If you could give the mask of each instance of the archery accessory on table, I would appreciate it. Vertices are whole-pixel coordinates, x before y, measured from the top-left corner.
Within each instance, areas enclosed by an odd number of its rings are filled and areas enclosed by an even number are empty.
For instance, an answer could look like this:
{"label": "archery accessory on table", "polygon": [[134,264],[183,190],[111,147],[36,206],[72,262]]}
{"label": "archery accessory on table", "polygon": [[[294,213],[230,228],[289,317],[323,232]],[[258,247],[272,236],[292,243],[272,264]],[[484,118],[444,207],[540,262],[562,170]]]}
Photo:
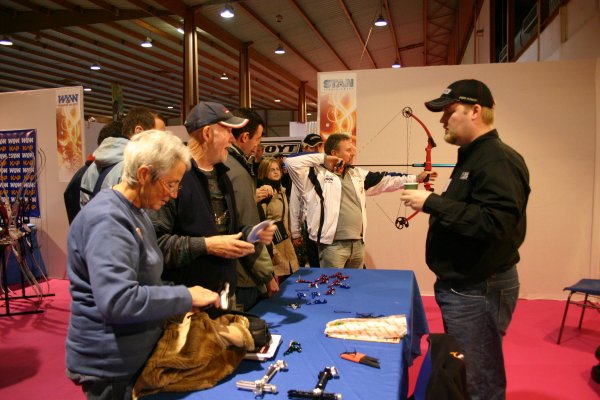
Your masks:
{"label": "archery accessory on table", "polygon": [[326,304],[327,302],[327,300],[325,299],[317,299],[312,301],[308,301],[304,304],[309,305],[322,304]]}
{"label": "archery accessory on table", "polygon": [[236,382],[236,388],[244,390],[250,390],[257,396],[262,396],[264,392],[271,393],[277,393],[278,391],[277,386],[269,383],[269,382],[279,370],[287,371],[287,363],[282,360],[278,360],[271,364],[268,369],[265,375],[260,379],[253,381],[241,380]]}
{"label": "archery accessory on table", "polygon": [[355,351],[353,352],[344,352],[340,354],[340,357],[346,360],[370,366],[379,369],[380,367],[379,359],[369,356],[365,354]]}
{"label": "archery accessory on table", "polygon": [[289,390],[288,393],[288,398],[291,399],[298,398],[307,399],[330,400],[341,400],[342,396],[341,393],[326,393],[325,388],[329,380],[340,377],[336,367],[332,366],[330,367],[326,367],[323,371],[319,372],[319,380],[315,388],[311,391]]}
{"label": "archery accessory on table", "polygon": [[300,343],[292,340],[289,345],[288,349],[284,352],[284,355],[288,355],[294,352],[302,352],[302,348]]}

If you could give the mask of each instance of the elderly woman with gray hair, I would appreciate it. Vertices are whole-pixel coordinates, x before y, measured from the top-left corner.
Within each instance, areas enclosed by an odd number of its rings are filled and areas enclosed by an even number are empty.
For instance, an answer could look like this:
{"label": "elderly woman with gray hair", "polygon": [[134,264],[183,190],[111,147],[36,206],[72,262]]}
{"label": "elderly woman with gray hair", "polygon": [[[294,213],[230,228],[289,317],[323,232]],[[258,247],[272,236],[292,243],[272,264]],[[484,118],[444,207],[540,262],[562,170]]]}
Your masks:
{"label": "elderly woman with gray hair", "polygon": [[162,333],[165,319],[198,308],[210,306],[220,307],[219,295],[202,287],[162,286],[163,257],[157,243],[153,226],[146,213],[146,209],[157,210],[172,198],[176,198],[182,176],[190,167],[190,152],[181,140],[167,132],[151,130],[135,135],[125,149],[122,181],[110,189],[102,190],[75,218],[69,232],[67,268],[72,299],[70,320],[66,344],[66,364],[68,377],[81,386],[88,399],[126,399],[131,397],[131,390],[136,378]]}

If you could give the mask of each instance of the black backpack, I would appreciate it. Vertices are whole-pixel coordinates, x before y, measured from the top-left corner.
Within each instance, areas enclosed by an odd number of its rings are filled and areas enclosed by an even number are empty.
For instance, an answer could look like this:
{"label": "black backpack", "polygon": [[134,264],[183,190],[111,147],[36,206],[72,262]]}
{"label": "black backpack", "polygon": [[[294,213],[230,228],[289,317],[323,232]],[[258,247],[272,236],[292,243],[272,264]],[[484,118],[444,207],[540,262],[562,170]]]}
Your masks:
{"label": "black backpack", "polygon": [[99,175],[93,190],[92,193],[85,189],[81,188],[81,181],[83,176],[91,164],[92,163],[87,163],[79,169],[73,176],[63,193],[65,206],[69,222],[69,226],[81,208],[80,201],[80,192],[82,191],[86,193],[90,196],[90,200],[99,192],[103,182],[109,172],[117,163],[112,164],[99,171]]}

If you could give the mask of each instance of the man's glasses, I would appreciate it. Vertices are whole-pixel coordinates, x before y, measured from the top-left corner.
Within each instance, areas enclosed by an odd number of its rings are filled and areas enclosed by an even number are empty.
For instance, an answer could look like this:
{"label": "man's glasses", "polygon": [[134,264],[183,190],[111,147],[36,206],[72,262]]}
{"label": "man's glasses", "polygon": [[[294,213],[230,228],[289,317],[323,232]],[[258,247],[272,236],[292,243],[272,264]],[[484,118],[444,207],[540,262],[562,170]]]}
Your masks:
{"label": "man's glasses", "polygon": [[177,195],[178,192],[182,189],[182,185],[175,182],[166,182],[160,178],[157,178],[164,188],[166,188],[171,195]]}

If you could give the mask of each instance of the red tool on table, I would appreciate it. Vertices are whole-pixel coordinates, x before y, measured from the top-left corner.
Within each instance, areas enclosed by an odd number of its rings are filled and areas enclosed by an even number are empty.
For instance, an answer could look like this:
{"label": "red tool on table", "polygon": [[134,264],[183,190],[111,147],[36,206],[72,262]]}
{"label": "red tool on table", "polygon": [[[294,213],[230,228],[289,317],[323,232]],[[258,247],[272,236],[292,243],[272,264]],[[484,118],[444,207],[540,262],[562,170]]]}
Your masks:
{"label": "red tool on table", "polygon": [[341,358],[354,362],[359,363],[370,366],[376,368],[380,368],[380,364],[378,359],[356,351],[352,352],[345,352],[340,354]]}

